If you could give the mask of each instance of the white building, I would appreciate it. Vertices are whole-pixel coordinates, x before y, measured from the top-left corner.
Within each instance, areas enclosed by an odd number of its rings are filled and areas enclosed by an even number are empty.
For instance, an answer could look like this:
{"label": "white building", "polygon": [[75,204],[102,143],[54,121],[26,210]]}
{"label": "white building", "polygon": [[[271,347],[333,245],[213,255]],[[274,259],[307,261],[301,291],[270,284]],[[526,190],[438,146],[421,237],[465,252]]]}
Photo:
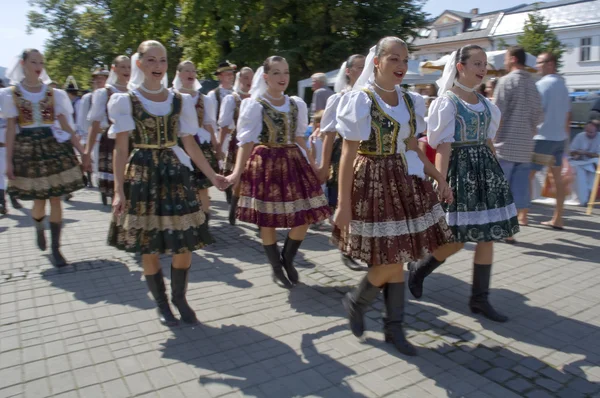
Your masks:
{"label": "white building", "polygon": [[562,65],[560,72],[564,77],[570,91],[583,91],[600,90],[600,0],[562,0],[546,3],[538,3],[537,6],[532,5],[504,13],[499,22],[490,33],[490,38],[496,47],[501,39],[509,45],[517,44],[517,35],[522,34],[524,25],[530,13],[536,11],[544,17],[549,24],[550,28],[561,42],[568,47],[561,60]]}

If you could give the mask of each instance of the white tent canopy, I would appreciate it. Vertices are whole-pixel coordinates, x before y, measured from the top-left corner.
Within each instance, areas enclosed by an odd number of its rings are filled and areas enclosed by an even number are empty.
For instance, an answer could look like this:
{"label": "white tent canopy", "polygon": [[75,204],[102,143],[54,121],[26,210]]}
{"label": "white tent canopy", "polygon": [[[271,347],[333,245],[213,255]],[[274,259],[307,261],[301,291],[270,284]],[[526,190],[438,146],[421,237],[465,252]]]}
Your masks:
{"label": "white tent canopy", "polygon": [[[419,73],[419,62],[414,60],[409,60],[409,66],[408,71],[403,80],[402,84],[414,85],[421,84],[427,84],[434,83],[441,75],[441,71],[428,71],[428,75],[425,76]],[[308,78],[298,81],[298,96],[304,99],[305,95],[305,89],[312,86],[312,78]],[[337,69],[326,73],[328,81],[328,85],[332,87],[334,86],[339,69]]]}
{"label": "white tent canopy", "polygon": [[[507,50],[499,50],[497,51],[492,51],[486,52],[488,63],[488,74],[493,75],[499,74],[507,70],[504,63]],[[424,74],[435,73],[443,70],[446,64],[450,59],[451,54],[447,54],[437,60],[433,61],[424,61],[419,64],[419,71]],[[536,72],[536,57],[526,52],[526,69],[530,72]]]}

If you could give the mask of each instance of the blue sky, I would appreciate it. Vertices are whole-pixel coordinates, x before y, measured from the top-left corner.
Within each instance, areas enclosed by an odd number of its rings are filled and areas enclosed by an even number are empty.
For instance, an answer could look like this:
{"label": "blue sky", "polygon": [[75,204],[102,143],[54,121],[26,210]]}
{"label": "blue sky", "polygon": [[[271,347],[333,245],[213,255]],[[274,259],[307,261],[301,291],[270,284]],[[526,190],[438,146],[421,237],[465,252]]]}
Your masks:
{"label": "blue sky", "polygon": [[[0,38],[2,38],[2,50],[0,53],[0,66],[8,67],[12,64],[14,57],[24,49],[30,47],[42,49],[44,42],[49,36],[48,32],[44,30],[35,30],[31,36],[26,34],[27,19],[26,15],[30,7],[26,0],[0,0],[0,8],[2,15],[0,26]],[[492,11],[501,7],[506,7],[530,2],[530,0],[504,0],[500,7],[499,3],[480,0],[460,0],[451,3],[451,9],[467,12],[472,9],[478,7],[481,12]],[[444,11],[449,5],[448,0],[428,0],[425,5],[424,10],[433,15],[437,15]]]}

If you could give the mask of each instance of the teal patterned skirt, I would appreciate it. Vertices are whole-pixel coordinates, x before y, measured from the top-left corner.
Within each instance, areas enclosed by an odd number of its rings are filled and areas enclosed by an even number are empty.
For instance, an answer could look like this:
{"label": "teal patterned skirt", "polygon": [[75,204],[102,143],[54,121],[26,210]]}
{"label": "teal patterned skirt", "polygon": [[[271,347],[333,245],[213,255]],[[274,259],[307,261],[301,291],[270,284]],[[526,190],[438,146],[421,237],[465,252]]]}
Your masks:
{"label": "teal patterned skirt", "polygon": [[126,166],[124,184],[125,204],[124,213],[119,216],[113,215],[108,236],[108,244],[121,250],[143,254],[181,254],[199,249],[206,245],[214,242],[205,222],[205,215],[197,198],[196,190],[192,184],[193,172],[182,164],[171,149],[134,149]]}
{"label": "teal patterned skirt", "polygon": [[517,212],[509,185],[497,160],[488,146],[484,144],[478,145],[453,145],[448,172],[447,180],[453,192],[454,202],[449,205],[445,205],[446,219],[453,232],[456,242],[484,242],[495,241],[510,237],[519,232]]}

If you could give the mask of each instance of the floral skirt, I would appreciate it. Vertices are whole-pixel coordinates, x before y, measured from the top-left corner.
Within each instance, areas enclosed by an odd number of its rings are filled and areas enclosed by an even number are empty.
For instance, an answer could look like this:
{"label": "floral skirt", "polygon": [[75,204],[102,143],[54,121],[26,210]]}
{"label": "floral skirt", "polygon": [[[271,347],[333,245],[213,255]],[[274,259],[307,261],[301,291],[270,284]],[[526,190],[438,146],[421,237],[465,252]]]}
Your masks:
{"label": "floral skirt", "polygon": [[229,142],[228,148],[223,168],[223,172],[225,176],[230,175],[234,170],[236,162],[237,156],[238,146],[238,142],[235,131],[234,131]]}
{"label": "floral skirt", "polygon": [[113,163],[113,151],[115,147],[115,140],[109,138],[105,131],[101,136],[99,144],[98,167],[98,183],[100,192],[109,197],[114,197],[114,186]]}
{"label": "floral skirt", "polygon": [[237,211],[237,218],[241,221],[252,223],[261,227],[280,228],[291,228],[308,224],[314,224],[328,218],[331,213],[325,196],[316,175],[298,146],[294,145],[275,147],[269,147],[262,145],[257,145],[252,152],[241,178],[240,196]]}
{"label": "floral skirt", "polygon": [[121,250],[144,254],[180,254],[199,249],[206,245],[214,242],[205,223],[205,215],[197,198],[196,191],[192,184],[192,171],[180,163],[174,152],[169,149],[134,149],[131,154],[125,172],[124,183],[125,205],[123,214],[119,216],[113,215],[108,236],[108,244]]}
{"label": "floral skirt", "polygon": [[[213,150],[212,144],[209,142],[205,142],[199,144],[201,150],[204,156],[214,171],[218,173],[219,169],[218,160]],[[194,173],[195,185],[198,190],[207,189],[213,186],[213,185],[209,178],[204,175],[197,167],[194,163],[193,165],[194,169]]]}
{"label": "floral skirt", "polygon": [[50,127],[38,127],[38,128],[22,128],[15,138],[13,154],[13,166],[15,179],[8,182],[8,193],[24,200],[43,200],[71,193],[84,187],[82,169],[70,141],[62,143],[57,142]]}
{"label": "floral skirt", "polygon": [[419,259],[452,240],[452,233],[445,220],[445,214],[438,200],[437,195],[430,182],[407,174],[407,167],[403,154],[384,156],[359,155],[354,162],[354,181],[352,189],[352,218],[348,232],[344,233],[337,227],[333,230],[332,242],[337,245],[342,252],[371,266],[390,264],[398,264]]}
{"label": "floral skirt", "polygon": [[517,213],[510,188],[499,163],[487,145],[453,146],[450,161],[447,180],[454,194],[454,202],[446,207],[446,219],[453,231],[456,241],[463,242],[488,242],[510,237],[519,232]]}

